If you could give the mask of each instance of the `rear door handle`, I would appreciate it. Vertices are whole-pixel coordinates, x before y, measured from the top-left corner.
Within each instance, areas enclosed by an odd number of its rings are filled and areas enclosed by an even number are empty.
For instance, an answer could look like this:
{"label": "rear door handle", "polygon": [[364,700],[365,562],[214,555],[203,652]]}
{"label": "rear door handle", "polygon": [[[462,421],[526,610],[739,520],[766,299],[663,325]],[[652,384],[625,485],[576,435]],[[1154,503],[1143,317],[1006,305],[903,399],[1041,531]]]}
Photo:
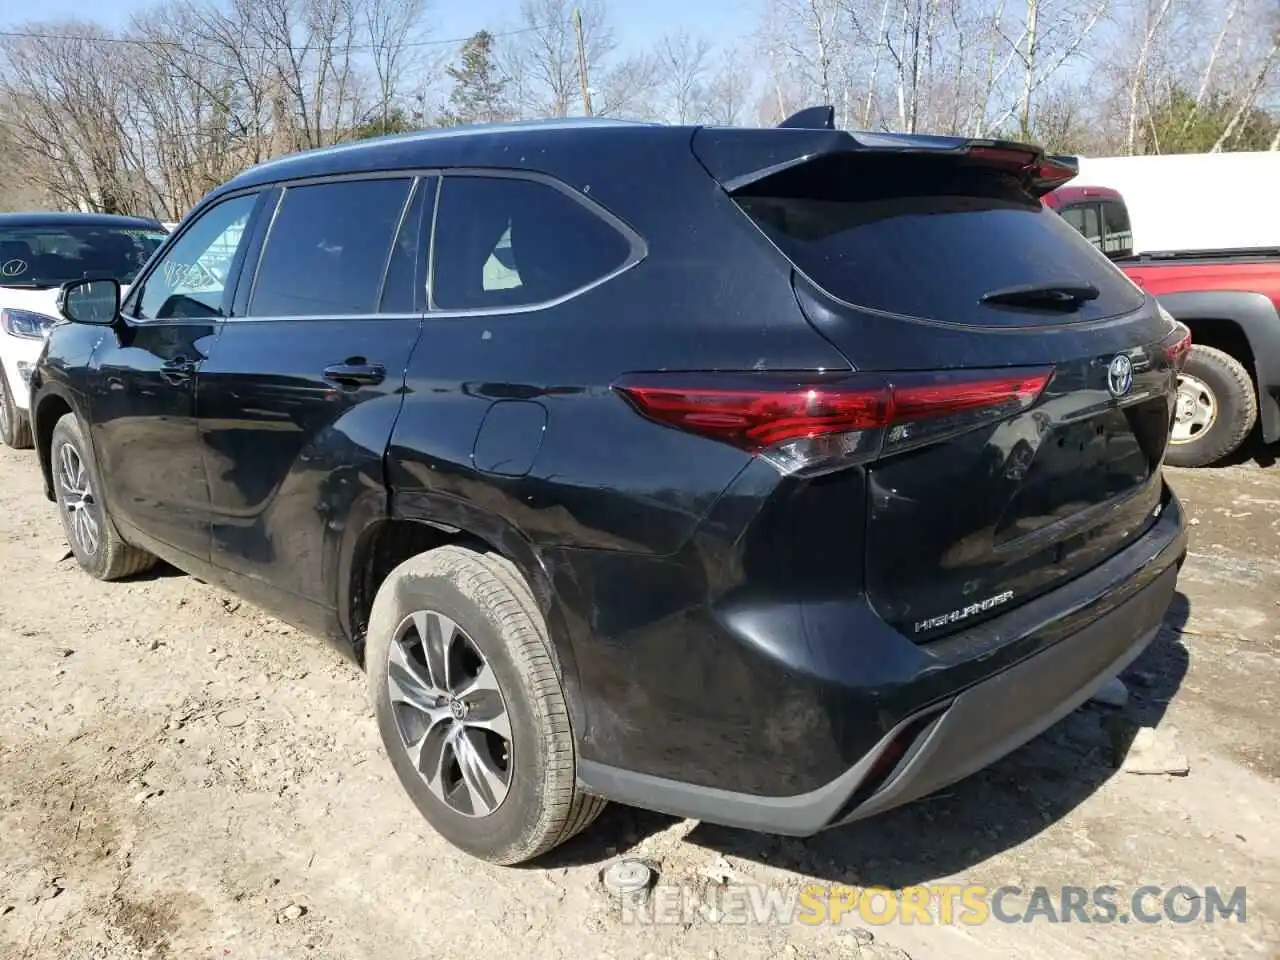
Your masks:
{"label": "rear door handle", "polygon": [[381,384],[386,376],[386,368],[380,364],[369,363],[361,359],[352,359],[343,363],[331,365],[325,368],[323,372],[324,379],[344,387],[355,387]]}

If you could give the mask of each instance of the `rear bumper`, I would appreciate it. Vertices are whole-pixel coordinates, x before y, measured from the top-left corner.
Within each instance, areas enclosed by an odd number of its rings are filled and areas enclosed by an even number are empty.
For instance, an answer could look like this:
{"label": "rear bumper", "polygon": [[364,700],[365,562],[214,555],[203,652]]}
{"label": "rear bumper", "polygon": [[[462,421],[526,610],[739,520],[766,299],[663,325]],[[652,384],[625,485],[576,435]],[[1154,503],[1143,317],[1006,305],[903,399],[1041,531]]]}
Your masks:
{"label": "rear bumper", "polygon": [[[933,668],[901,680],[919,691],[915,707],[902,713],[878,742],[835,778],[816,789],[792,796],[759,796],[634,772],[586,759],[580,760],[579,775],[585,790],[637,806],[725,825],[785,835],[806,836],[832,826],[871,816],[929,794],[990,764],[1040,733],[1087,700],[1105,682],[1134,660],[1155,636],[1175,592],[1177,573],[1186,552],[1183,514],[1171,492],[1161,516],[1143,538],[1084,576],[997,619],[933,645]],[[999,663],[974,681],[975,664]],[[1011,649],[1028,652],[1010,665],[1004,655]],[[901,702],[901,685],[885,692]],[[707,767],[714,770],[715,758],[708,756]]]}

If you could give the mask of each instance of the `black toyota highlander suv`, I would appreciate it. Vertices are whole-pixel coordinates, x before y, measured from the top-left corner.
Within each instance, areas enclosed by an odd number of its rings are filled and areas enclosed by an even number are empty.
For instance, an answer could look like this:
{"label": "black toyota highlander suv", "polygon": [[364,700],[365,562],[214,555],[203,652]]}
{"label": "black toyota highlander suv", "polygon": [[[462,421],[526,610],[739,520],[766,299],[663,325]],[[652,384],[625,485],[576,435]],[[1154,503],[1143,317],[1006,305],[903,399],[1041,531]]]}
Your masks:
{"label": "black toyota highlander suv", "polygon": [[382,740],[404,788],[437,831],[473,856],[510,864],[540,855],[591,823],[607,799],[749,829],[802,836],[916,799],[982,767],[1060,719],[1136,656],[1159,629],[1185,552],[1184,515],[1161,475],[1186,333],[1037,197],[1072,177],[1071,165],[1017,143],[839,132],[820,109],[773,129],[693,128],[584,119],[411,134],[303,153],[254,167],[209,195],[183,220],[122,301],[112,280],[70,282],[34,381],[34,425],[41,467],[80,566],[102,580],[137,574],[159,557],[339,644],[365,666]]}

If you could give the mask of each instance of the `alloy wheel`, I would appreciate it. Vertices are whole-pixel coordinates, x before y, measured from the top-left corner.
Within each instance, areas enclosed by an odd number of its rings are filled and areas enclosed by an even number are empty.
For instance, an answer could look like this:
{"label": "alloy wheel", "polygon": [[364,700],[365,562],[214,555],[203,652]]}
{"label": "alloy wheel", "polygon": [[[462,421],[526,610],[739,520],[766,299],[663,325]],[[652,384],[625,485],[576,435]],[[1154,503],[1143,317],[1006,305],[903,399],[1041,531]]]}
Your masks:
{"label": "alloy wheel", "polygon": [[66,513],[70,534],[83,553],[89,556],[96,555],[101,541],[101,528],[97,512],[97,506],[88,472],[78,450],[69,443],[63,443],[58,452],[59,482],[62,506]]}
{"label": "alloy wheel", "polygon": [[1218,404],[1213,392],[1205,382],[1194,376],[1183,374],[1178,377],[1175,416],[1171,438],[1172,443],[1185,443],[1197,439],[1210,429],[1216,421],[1218,413]]}
{"label": "alloy wheel", "polygon": [[453,620],[435,611],[425,610],[412,613],[402,621],[388,650],[388,691],[401,744],[413,766],[430,791],[450,809],[466,817],[485,817],[497,810],[510,791],[513,753],[510,718],[494,672],[477,646]]}

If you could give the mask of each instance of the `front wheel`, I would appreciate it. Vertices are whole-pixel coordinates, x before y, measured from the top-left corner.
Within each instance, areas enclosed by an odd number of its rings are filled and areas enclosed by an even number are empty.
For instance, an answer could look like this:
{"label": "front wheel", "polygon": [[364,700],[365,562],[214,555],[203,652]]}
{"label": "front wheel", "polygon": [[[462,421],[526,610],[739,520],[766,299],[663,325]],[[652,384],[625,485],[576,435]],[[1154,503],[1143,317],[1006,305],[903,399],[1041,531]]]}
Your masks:
{"label": "front wheel", "polygon": [[543,619],[523,578],[506,559],[447,545],[407,560],[393,570],[378,590],[370,616],[365,656],[369,690],[383,744],[402,785],[422,814],[447,841],[475,857],[498,864],[514,864],[533,859],[585,829],[603,809],[605,801],[579,792],[576,781],[576,753],[567,707]]}
{"label": "front wheel", "polygon": [[117,580],[143,572],[156,564],[154,556],[127,543],[121,538],[106,510],[102,497],[102,484],[75,414],[66,414],[57,422],[52,433],[50,457],[56,499],[67,540],[78,563],[91,576],[104,581]]}
{"label": "front wheel", "polygon": [[2,368],[0,368],[0,441],[13,449],[28,449],[33,445],[28,420],[15,404],[7,377]]}
{"label": "front wheel", "polygon": [[1176,409],[1166,460],[1171,466],[1200,467],[1215,463],[1238,449],[1254,427],[1258,416],[1258,404],[1253,382],[1247,370],[1237,359],[1218,349],[1197,345],[1192,348],[1185,367],[1178,379]]}

